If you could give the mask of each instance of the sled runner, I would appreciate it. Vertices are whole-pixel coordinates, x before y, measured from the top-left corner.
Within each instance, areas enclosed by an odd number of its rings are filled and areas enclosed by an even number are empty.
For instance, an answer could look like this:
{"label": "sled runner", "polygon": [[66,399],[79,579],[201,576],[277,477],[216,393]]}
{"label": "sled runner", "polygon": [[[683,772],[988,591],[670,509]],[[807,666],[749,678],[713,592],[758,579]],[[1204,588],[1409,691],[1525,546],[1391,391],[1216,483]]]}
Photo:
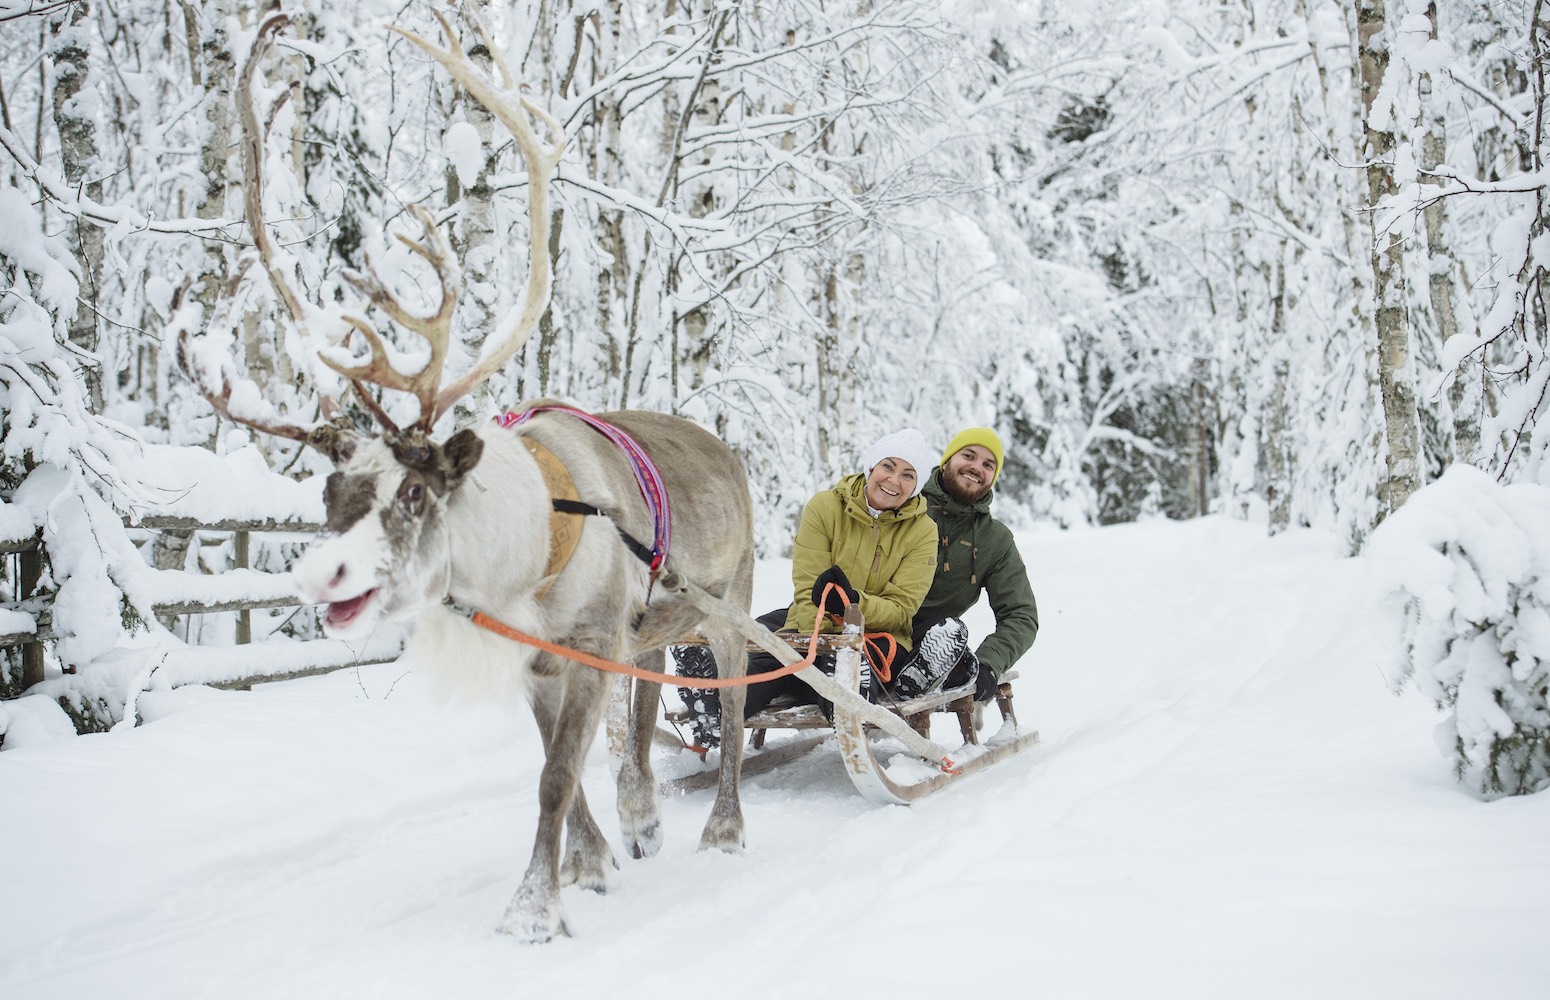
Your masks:
{"label": "sled runner", "polygon": [[[810,665],[794,674],[835,706],[832,724],[813,706],[768,709],[744,723],[755,734],[755,749],[763,748],[763,735],[770,729],[832,729],[850,778],[862,795],[877,803],[904,804],[929,795],[965,776],[982,771],[1038,742],[1038,731],[1021,729],[1012,711],[1010,683],[1003,683],[997,702],[1004,718],[1001,728],[984,744],[976,744],[971,716],[973,685],[932,693],[890,707],[868,702],[859,695],[862,623],[858,606],[847,609],[843,634],[829,638],[836,653],[836,671],[832,678]],[[657,583],[691,601],[708,616],[736,629],[753,645],[767,651],[787,666],[802,662],[789,643],[751,619],[739,609],[708,594],[676,574],[664,574]],[[828,739],[823,735],[792,739],[744,757],[742,774],[757,774],[808,751]],[[966,745],[951,753],[922,733],[932,712],[949,709],[958,716]],[[702,780],[714,781],[714,771],[706,779],[697,774],[662,783],[665,794],[696,790]]]}

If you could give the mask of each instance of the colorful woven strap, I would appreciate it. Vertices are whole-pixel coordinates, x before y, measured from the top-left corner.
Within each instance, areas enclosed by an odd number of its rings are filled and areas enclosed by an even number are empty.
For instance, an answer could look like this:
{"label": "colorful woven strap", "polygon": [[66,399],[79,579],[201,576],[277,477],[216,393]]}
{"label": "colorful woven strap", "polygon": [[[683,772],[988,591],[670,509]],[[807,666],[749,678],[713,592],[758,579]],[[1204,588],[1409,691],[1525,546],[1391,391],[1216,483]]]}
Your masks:
{"label": "colorful woven strap", "polygon": [[547,411],[567,413],[581,420],[606,437],[626,455],[654,523],[654,535],[649,564],[653,577],[659,571],[668,553],[671,539],[671,515],[668,493],[657,468],[637,442],[621,429],[587,412],[565,405],[542,405],[516,412],[507,412],[496,418],[503,429],[519,426],[538,413]]}

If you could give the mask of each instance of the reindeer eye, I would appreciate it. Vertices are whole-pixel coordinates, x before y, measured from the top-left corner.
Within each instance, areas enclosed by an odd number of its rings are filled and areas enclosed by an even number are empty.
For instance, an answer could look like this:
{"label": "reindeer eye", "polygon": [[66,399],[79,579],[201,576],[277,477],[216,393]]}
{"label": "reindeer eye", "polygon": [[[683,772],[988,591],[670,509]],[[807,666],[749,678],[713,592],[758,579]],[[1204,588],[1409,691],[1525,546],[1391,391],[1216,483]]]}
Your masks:
{"label": "reindeer eye", "polygon": [[399,494],[399,504],[409,515],[417,515],[422,507],[425,495],[425,487],[423,483],[417,482],[412,482],[402,485]]}

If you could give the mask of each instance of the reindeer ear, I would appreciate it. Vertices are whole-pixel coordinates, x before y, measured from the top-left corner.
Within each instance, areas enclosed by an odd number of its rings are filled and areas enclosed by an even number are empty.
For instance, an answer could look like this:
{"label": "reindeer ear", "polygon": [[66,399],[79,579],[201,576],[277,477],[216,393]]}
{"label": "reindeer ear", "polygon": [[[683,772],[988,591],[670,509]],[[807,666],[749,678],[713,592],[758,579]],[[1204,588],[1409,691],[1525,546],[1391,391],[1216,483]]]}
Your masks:
{"label": "reindeer ear", "polygon": [[473,429],[465,429],[453,435],[442,448],[448,488],[455,488],[462,480],[480,461],[484,447],[484,442]]}

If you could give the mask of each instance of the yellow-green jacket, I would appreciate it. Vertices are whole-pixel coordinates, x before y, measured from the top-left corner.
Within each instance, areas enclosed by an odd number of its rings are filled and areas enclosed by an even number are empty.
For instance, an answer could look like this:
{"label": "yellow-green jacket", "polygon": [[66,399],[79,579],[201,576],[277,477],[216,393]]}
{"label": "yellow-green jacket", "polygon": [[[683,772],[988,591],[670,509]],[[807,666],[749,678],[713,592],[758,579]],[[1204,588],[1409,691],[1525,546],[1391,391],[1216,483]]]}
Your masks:
{"label": "yellow-green jacket", "polygon": [[[812,498],[805,507],[792,550],[793,599],[784,627],[810,634],[817,614],[810,591],[817,576],[832,565],[838,565],[859,594],[867,632],[888,631],[905,650],[911,647],[913,618],[931,586],[936,569],[937,527],[927,513],[927,502],[918,494],[894,511],[886,511],[874,518],[869,512],[864,499],[865,475],[853,474]],[[838,630],[831,622],[824,631]]]}

